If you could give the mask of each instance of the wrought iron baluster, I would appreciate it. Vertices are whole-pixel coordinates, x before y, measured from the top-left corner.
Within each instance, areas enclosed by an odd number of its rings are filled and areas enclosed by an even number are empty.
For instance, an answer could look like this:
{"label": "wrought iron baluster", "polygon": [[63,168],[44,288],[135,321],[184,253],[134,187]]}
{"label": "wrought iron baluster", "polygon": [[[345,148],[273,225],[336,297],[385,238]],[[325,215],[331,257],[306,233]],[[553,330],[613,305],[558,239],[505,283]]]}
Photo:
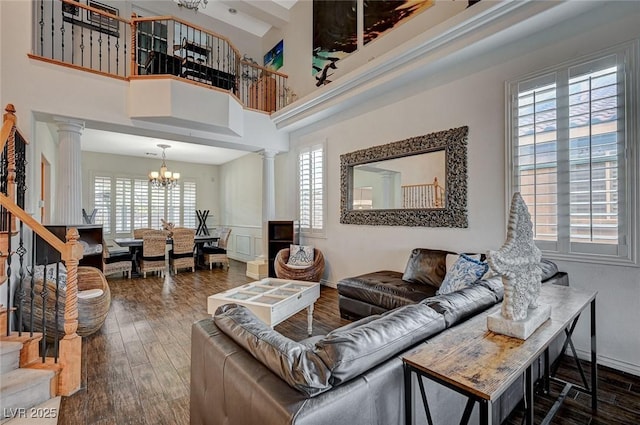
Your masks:
{"label": "wrought iron baluster", "polygon": [[89,60],[90,64],[89,68],[92,69],[93,69],[93,29],[91,28],[89,28],[90,36],[90,45]]}
{"label": "wrought iron baluster", "polygon": [[108,60],[107,71],[110,75],[111,72],[111,35],[109,34],[107,34],[107,56]]}
{"label": "wrought iron baluster", "polygon": [[23,209],[25,208],[25,193],[27,189],[26,182],[26,166],[28,162],[26,159],[26,142],[22,137],[20,133],[16,131],[15,134],[15,163],[16,169],[15,173],[16,193],[16,204]]}
{"label": "wrought iron baluster", "polygon": [[[119,40],[119,36],[116,40],[115,46],[116,50],[116,75],[120,75],[119,72],[119,46],[120,48]],[[120,32],[120,29],[121,23],[123,27],[122,33],[125,38],[126,41],[126,32],[124,29],[126,29],[126,25],[124,25],[124,24],[119,21],[117,21],[118,28],[118,32]],[[126,52],[125,54],[125,59],[126,57]],[[125,62],[126,64],[126,59]]]}
{"label": "wrought iron baluster", "polygon": [[11,265],[12,261],[11,246],[11,225],[12,215],[8,210],[6,215],[7,219],[7,226],[6,224],[7,232],[7,263],[6,279],[8,297],[7,298],[7,304],[8,304],[6,320],[6,334],[8,337],[11,333],[11,313],[12,302],[10,294],[11,294]]}
{"label": "wrought iron baluster", "polygon": [[81,29],[81,42],[79,48],[80,46],[81,53],[80,51],[81,57],[81,66],[84,66],[84,47],[85,49],[84,40],[84,31],[85,30]]}
{"label": "wrought iron baluster", "polygon": [[[127,37],[124,37],[124,41],[123,50],[124,51],[123,58],[124,58],[123,63],[123,76],[127,77],[127,64],[128,60],[127,59],[127,45],[126,40],[127,42]],[[126,34],[126,28],[128,28],[131,30],[132,26],[125,24],[123,24],[124,31],[122,32]],[[130,71],[133,73],[133,70]]]}
{"label": "wrought iron baluster", "polygon": [[62,3],[61,12],[61,25],[60,29],[61,35],[61,59],[64,63],[65,58],[65,54],[64,52],[65,46],[64,39],[65,31],[64,10],[64,3]]}
{"label": "wrought iron baluster", "polygon": [[48,296],[47,281],[47,267],[48,259],[45,255],[44,276],[43,275],[42,290],[40,294],[42,300],[42,322],[41,320],[42,328],[41,350],[42,356],[42,362],[44,363],[46,359],[46,304]]}
{"label": "wrought iron baluster", "polygon": [[19,240],[17,252],[19,257],[19,267],[20,275],[18,285],[16,289],[17,315],[18,323],[17,321],[18,335],[22,337],[23,321],[23,306],[25,294],[24,285],[25,272],[24,257],[27,251],[24,246],[24,223],[20,220],[19,229]]}
{"label": "wrought iron baluster", "polygon": [[55,300],[55,304],[54,313],[55,317],[54,334],[54,362],[56,363],[58,362],[59,348],[59,303],[60,291],[59,287],[60,283],[60,264],[59,261],[56,265],[56,279]]}
{"label": "wrought iron baluster", "polygon": [[74,58],[75,46],[74,35],[75,37],[75,32],[74,30],[75,26],[72,22],[71,27],[71,63],[74,64],[75,64]]}
{"label": "wrought iron baluster", "polygon": [[36,263],[36,233],[32,231],[32,262],[31,260],[32,268],[31,272],[30,293],[30,316],[29,321],[30,337],[33,337],[34,331],[34,322],[35,290],[35,280],[34,271]]}
{"label": "wrought iron baluster", "polygon": [[54,10],[55,2],[52,1],[51,4],[51,58],[54,59],[55,57],[55,41],[54,43],[55,37],[55,21],[54,17],[55,15]]}
{"label": "wrought iron baluster", "polygon": [[98,55],[99,59],[99,70],[102,71],[102,46],[103,40],[102,33],[103,35],[102,24],[102,17],[103,16],[99,15],[97,16],[100,18],[99,29],[99,38],[98,36],[99,51]]}
{"label": "wrought iron baluster", "polygon": [[[220,70],[220,38],[216,37],[217,43],[216,62],[216,69],[219,70]],[[219,81],[213,82],[213,77],[211,83],[216,86],[219,86]],[[219,78],[219,74],[218,72],[218,76]]]}
{"label": "wrought iron baluster", "polygon": [[45,26],[44,19],[44,0],[40,0],[40,18],[39,22],[40,30],[40,52],[39,52],[41,56],[44,56],[44,24]]}

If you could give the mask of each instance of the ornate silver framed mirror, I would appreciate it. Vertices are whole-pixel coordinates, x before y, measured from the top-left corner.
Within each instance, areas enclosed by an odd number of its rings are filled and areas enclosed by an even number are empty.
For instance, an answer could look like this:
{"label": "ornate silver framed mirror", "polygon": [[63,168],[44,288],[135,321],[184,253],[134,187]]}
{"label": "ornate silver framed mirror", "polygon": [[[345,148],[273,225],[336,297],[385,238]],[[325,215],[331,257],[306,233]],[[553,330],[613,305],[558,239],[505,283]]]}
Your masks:
{"label": "ornate silver framed mirror", "polygon": [[464,126],[364,149],[341,155],[341,211],[340,222],[345,224],[441,227],[467,228],[467,145],[468,127]]}

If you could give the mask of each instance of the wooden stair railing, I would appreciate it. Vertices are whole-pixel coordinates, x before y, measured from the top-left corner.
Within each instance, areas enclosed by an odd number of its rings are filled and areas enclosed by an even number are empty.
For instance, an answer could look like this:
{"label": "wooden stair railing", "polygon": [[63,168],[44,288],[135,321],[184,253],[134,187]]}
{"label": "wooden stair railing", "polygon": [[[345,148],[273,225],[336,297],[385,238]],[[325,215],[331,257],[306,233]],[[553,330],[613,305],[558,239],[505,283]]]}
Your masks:
{"label": "wooden stair railing", "polygon": [[[11,158],[12,153],[16,149],[10,145],[15,144],[16,123],[15,108],[10,103],[5,110],[0,141],[0,152],[4,151],[4,147],[8,143],[8,158],[6,194],[0,192],[0,204],[6,224],[0,238],[0,250],[6,263],[2,262],[0,272],[4,275],[6,266],[7,298],[11,312],[11,256],[16,252],[11,249],[11,240],[17,229],[16,219],[20,221],[20,229],[25,225],[58,252],[65,264],[67,270],[66,293],[66,300],[64,308],[64,335],[59,343],[57,355],[53,362],[57,360],[60,370],[56,391],[58,395],[71,395],[79,389],[81,384],[81,337],[76,334],[78,324],[77,285],[78,264],[83,255],[83,250],[78,241],[79,237],[77,229],[71,227],[66,235],[66,242],[62,241],[18,205],[15,200],[16,193],[15,186],[15,158]],[[7,315],[7,333],[11,334],[11,318]],[[49,361],[43,358],[43,364]]]}

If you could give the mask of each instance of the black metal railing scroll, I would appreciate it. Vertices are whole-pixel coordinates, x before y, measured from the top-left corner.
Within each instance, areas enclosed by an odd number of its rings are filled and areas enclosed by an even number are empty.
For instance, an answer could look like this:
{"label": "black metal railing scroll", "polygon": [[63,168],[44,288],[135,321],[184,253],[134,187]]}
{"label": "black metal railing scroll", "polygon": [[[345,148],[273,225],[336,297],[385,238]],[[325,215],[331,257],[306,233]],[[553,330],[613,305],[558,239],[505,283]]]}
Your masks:
{"label": "black metal railing scroll", "polygon": [[90,0],[86,4],[71,0],[37,0],[39,4],[37,11],[38,22],[36,28],[39,33],[36,39],[38,43],[35,49],[38,56],[106,75],[124,78],[129,76],[127,50],[127,42],[131,36],[131,26],[127,19],[120,18],[118,8]]}
{"label": "black metal railing scroll", "polygon": [[34,40],[34,54],[45,60],[101,74],[125,79],[137,75],[171,75],[228,91],[240,99],[246,107],[270,113],[281,109],[293,100],[287,85],[287,76],[259,65],[247,58],[241,59],[238,51],[229,40],[225,37],[172,17],[132,17],[130,21],[120,16],[116,1],[110,5],[91,0],[84,2],[73,0],[36,0],[38,6],[35,15],[35,30],[38,34]]}

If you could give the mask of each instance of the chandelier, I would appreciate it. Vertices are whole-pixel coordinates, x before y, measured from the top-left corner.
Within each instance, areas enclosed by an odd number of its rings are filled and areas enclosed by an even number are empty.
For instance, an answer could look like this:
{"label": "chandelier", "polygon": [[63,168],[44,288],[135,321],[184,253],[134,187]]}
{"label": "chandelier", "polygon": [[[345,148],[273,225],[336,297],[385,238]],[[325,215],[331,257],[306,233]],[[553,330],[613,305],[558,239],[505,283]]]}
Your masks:
{"label": "chandelier", "polygon": [[170,189],[176,186],[180,177],[180,173],[168,171],[165,161],[166,157],[165,153],[165,149],[170,148],[170,145],[162,144],[158,144],[157,146],[162,149],[162,164],[159,171],[151,171],[148,176],[149,178],[149,183],[154,187],[164,187]]}
{"label": "chandelier", "polygon": [[208,0],[177,0],[178,2],[178,6],[183,7],[187,9],[193,10],[197,12],[198,8],[200,7],[205,8],[208,2]]}

